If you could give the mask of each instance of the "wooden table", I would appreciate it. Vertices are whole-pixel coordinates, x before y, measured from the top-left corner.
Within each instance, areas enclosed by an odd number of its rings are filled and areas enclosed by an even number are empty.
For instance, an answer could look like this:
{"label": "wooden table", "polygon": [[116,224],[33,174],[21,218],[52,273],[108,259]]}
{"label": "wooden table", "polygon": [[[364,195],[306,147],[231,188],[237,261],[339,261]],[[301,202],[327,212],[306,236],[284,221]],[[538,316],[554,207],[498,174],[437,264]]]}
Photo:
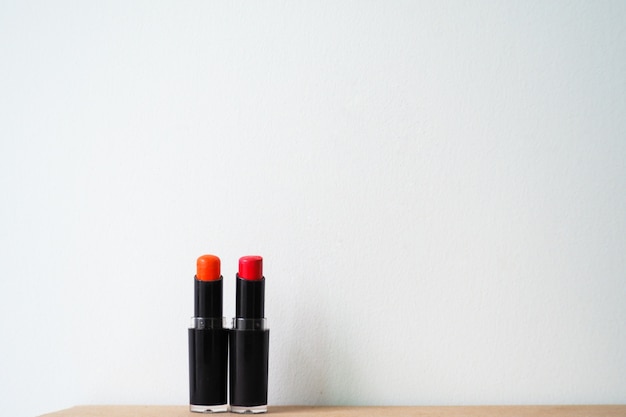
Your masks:
{"label": "wooden table", "polygon": [[[274,415],[304,417],[374,417],[385,416],[398,417],[402,416],[425,417],[563,417],[626,417],[626,405],[540,405],[536,406],[390,406],[368,407],[328,406],[269,406],[269,414]],[[143,406],[137,405],[129,406],[107,405],[105,406],[79,406],[44,415],[40,417],[197,417],[202,414],[188,412],[188,406]],[[215,414],[227,417],[234,417],[238,414],[225,413]]]}

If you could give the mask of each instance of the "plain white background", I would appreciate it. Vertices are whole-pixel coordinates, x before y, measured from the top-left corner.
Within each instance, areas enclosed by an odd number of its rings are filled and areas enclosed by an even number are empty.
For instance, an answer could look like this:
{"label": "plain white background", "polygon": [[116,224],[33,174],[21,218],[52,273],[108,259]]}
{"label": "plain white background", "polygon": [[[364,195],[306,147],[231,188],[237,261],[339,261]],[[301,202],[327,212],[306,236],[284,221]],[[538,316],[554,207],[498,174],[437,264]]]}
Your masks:
{"label": "plain white background", "polygon": [[0,3],[0,365],[0,394],[2,415],[30,416],[78,404],[186,404],[188,400],[186,331],[192,311],[192,283],[197,255],[213,253],[222,257],[226,317],[234,313],[234,277],[239,255],[263,254],[267,281],[266,313],[271,327],[270,404],[356,404],[360,405],[626,403],[626,3],[620,1],[484,2],[439,1],[291,2],[83,2],[7,1]]}

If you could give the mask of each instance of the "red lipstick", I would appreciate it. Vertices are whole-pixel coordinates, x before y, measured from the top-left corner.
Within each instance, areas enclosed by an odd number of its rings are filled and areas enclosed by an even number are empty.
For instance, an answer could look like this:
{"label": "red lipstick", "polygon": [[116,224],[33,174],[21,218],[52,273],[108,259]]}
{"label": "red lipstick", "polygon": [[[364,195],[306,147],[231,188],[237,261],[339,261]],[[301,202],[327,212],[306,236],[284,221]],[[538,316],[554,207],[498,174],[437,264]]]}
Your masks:
{"label": "red lipstick", "polygon": [[268,372],[269,340],[269,332],[264,315],[265,287],[265,278],[263,274],[263,259],[259,256],[245,256],[239,259],[239,272],[236,277],[236,316],[233,320],[233,326],[230,337],[230,398],[231,412],[240,413],[263,413],[267,411]]}
{"label": "red lipstick", "polygon": [[197,259],[197,271],[194,281],[194,313],[188,333],[189,355],[190,407],[190,411],[206,413],[211,412],[227,412],[227,368],[228,346],[228,331],[223,325],[224,320],[222,314],[223,281],[220,269],[220,259],[213,255],[203,255]]}
{"label": "red lipstick", "polygon": [[263,260],[261,256],[245,256],[239,259],[239,270],[238,274],[242,279],[249,280],[259,280],[263,278]]}

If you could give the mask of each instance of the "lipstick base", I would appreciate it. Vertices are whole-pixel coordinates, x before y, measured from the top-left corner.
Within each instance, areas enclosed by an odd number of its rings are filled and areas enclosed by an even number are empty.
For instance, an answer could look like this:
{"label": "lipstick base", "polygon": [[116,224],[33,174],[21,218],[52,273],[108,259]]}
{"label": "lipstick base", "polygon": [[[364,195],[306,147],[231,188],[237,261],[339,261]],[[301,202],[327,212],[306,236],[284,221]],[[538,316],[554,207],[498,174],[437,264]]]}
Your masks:
{"label": "lipstick base", "polygon": [[253,414],[266,413],[267,411],[267,405],[262,405],[258,406],[231,406],[231,413],[248,414]]}
{"label": "lipstick base", "polygon": [[[267,411],[269,338],[269,329],[249,330],[241,330],[236,328],[231,330],[230,337],[229,355],[230,369],[230,398],[231,412],[238,413],[263,413]],[[260,322],[256,319],[249,319],[250,323]],[[234,324],[242,324],[236,320]]]}
{"label": "lipstick base", "polygon": [[227,386],[228,330],[223,328],[190,328],[188,332],[189,342],[189,363],[190,411],[202,413],[227,412]]}
{"label": "lipstick base", "polygon": [[218,413],[227,412],[228,408],[227,404],[221,405],[197,405],[191,404],[189,408],[191,412],[202,413]]}

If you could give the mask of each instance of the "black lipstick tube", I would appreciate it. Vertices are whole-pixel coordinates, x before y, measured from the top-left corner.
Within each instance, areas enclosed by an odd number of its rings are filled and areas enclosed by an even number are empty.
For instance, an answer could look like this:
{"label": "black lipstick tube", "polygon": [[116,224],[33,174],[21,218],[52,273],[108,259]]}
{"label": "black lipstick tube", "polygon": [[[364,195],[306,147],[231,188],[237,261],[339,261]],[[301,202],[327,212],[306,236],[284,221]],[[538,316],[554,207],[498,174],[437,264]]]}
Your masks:
{"label": "black lipstick tube", "polygon": [[[194,313],[188,333],[189,357],[190,411],[206,413],[227,412],[227,376],[228,342],[228,329],[224,328],[222,313],[223,281],[221,275],[217,272],[219,279],[203,280],[198,279],[198,274],[194,279]],[[217,268],[219,272],[219,259],[217,259]]]}
{"label": "black lipstick tube", "polygon": [[[239,273],[236,277],[236,316],[233,320],[233,324],[230,337],[230,400],[231,412],[238,413],[263,413],[267,411],[268,383],[269,333],[264,315],[265,279],[262,275],[262,261],[261,257],[242,257],[240,261]],[[260,262],[255,266],[242,268],[242,261],[252,258],[252,262]]]}

